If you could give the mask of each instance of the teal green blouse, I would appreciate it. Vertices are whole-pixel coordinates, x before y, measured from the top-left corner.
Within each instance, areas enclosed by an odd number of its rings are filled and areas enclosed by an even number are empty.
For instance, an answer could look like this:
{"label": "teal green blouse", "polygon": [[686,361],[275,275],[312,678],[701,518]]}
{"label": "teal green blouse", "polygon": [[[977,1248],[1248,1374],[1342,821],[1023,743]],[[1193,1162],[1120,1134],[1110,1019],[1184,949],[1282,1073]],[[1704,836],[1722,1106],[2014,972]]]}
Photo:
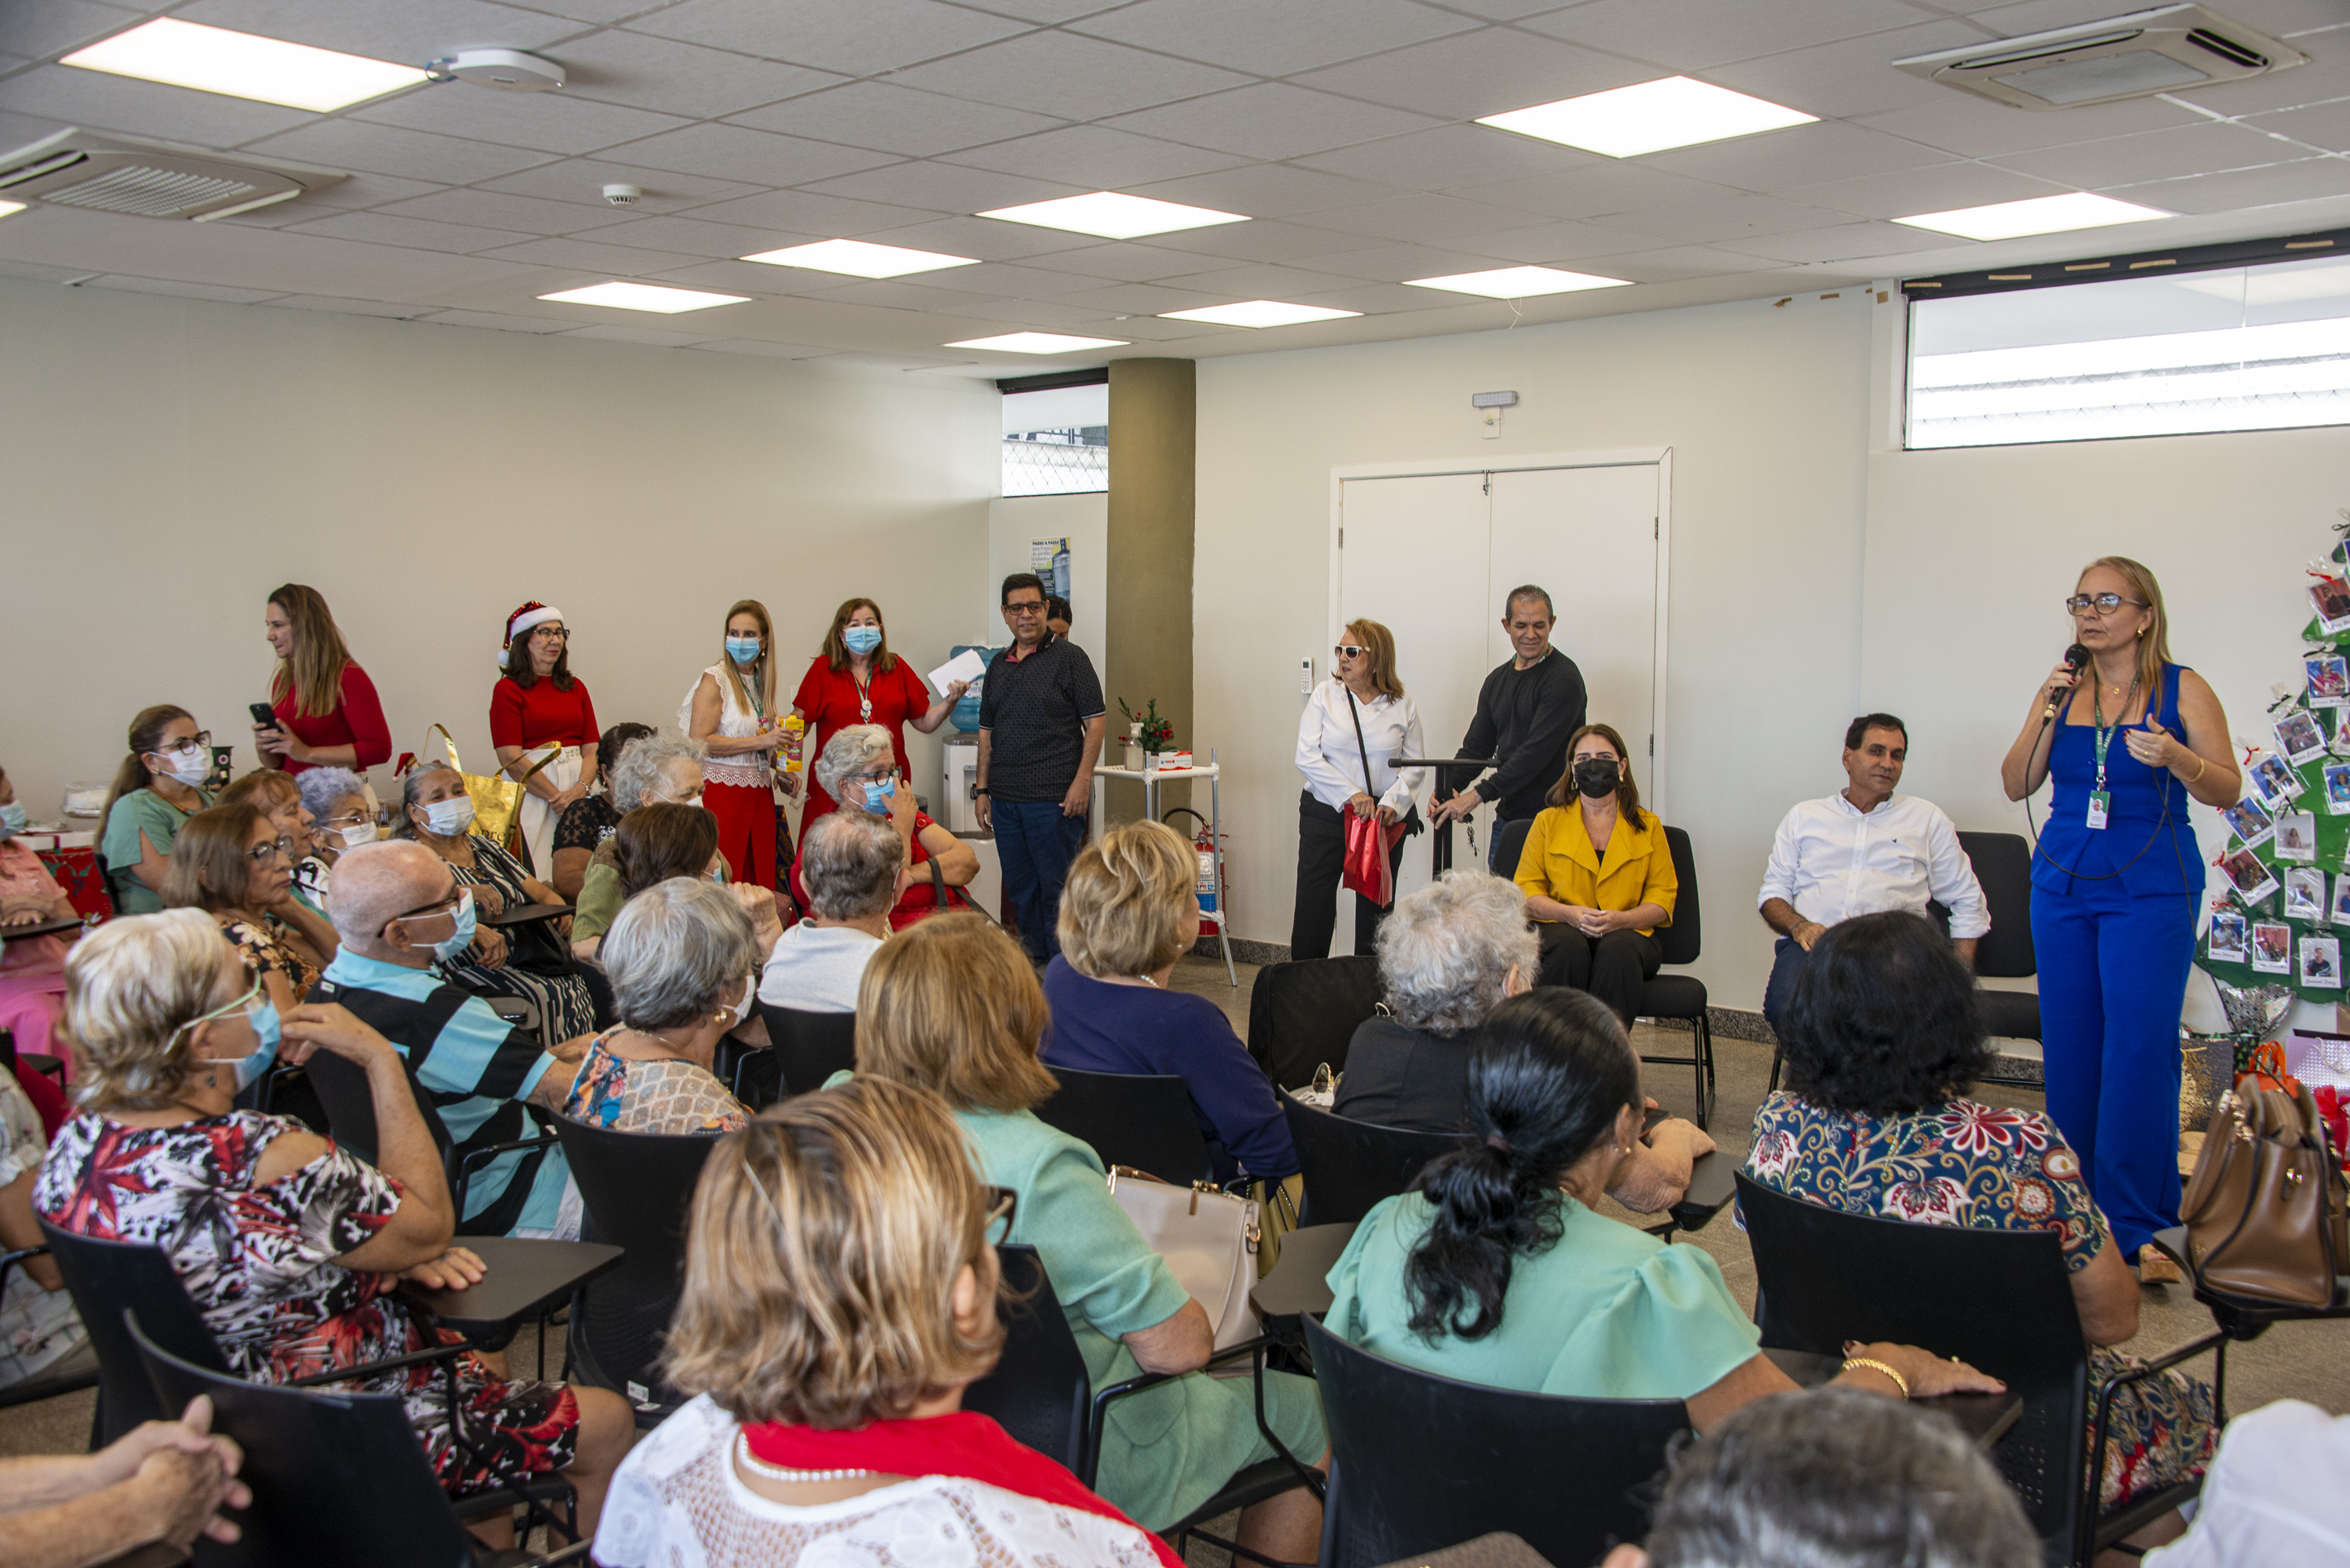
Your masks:
{"label": "teal green blouse", "polygon": [[1326,1324],[1345,1338],[1388,1359],[1459,1381],[1556,1396],[1626,1399],[1686,1398],[1709,1387],[1758,1353],[1759,1331],[1731,1295],[1713,1259],[1698,1247],[1669,1245],[1565,1199],[1562,1238],[1546,1251],[1515,1259],[1499,1326],[1475,1341],[1443,1334],[1433,1344],[1410,1332],[1405,1262],[1433,1220],[1430,1199],[1412,1192],[1383,1200],[1369,1211],[1327,1278],[1336,1296]]}
{"label": "teal green blouse", "polygon": [[[1035,1247],[1097,1389],[1139,1375],[1141,1369],[1118,1336],[1162,1323],[1182,1309],[1190,1296],[1108,1191],[1106,1170],[1092,1147],[1024,1111],[1009,1113],[975,1108],[956,1113],[976,1149],[983,1180],[1018,1192],[1014,1221],[1006,1241]],[[1204,1501],[1243,1465],[1271,1455],[1256,1428],[1250,1381],[1212,1378],[1203,1372],[1185,1376],[1113,1405],[1095,1489],[1149,1530],[1162,1529]],[[1267,1419],[1295,1453],[1311,1464],[1326,1449],[1318,1402],[1308,1380],[1267,1374]]]}
{"label": "teal green blouse", "polygon": [[[143,788],[127,793],[117,799],[103,826],[100,848],[109,868],[108,884],[118,915],[156,913],[164,908],[160,896],[131,874],[130,868],[142,862],[138,840],[142,834],[158,856],[170,857],[178,831],[189,817],[150,788]],[[197,791],[201,809],[212,805],[211,796]]]}

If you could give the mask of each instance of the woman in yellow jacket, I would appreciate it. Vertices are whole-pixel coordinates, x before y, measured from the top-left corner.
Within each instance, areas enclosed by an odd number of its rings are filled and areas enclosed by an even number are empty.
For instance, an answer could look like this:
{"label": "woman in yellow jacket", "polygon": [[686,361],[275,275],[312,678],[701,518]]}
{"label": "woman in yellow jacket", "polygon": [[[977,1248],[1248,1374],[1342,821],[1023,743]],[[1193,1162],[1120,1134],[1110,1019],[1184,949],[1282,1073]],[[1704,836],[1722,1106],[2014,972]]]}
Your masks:
{"label": "woman in yellow jacket", "polygon": [[1567,771],[1547,794],[1547,807],[1534,818],[1514,875],[1541,939],[1539,983],[1584,989],[1612,1008],[1628,1028],[1637,1011],[1645,978],[1658,972],[1663,955],[1654,929],[1670,923],[1679,881],[1659,818],[1641,809],[1622,737],[1607,724],[1589,724],[1576,731],[1569,742]]}

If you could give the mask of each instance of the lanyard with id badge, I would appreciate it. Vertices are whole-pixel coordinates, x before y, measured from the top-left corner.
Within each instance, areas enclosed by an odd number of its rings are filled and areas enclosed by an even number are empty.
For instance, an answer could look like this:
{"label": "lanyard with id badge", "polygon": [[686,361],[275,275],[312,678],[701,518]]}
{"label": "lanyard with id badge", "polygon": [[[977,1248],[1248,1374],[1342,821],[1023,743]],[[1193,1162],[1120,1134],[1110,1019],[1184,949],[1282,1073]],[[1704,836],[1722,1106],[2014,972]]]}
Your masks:
{"label": "lanyard with id badge", "polygon": [[2087,828],[2103,831],[2108,825],[2110,794],[2107,785],[2106,759],[2110,740],[2139,688],[2139,681],[2134,677],[2122,711],[2113,726],[2107,726],[2103,720],[2101,692],[2093,686],[2094,745],[2096,767],[2095,784],[2089,795],[2085,819]]}

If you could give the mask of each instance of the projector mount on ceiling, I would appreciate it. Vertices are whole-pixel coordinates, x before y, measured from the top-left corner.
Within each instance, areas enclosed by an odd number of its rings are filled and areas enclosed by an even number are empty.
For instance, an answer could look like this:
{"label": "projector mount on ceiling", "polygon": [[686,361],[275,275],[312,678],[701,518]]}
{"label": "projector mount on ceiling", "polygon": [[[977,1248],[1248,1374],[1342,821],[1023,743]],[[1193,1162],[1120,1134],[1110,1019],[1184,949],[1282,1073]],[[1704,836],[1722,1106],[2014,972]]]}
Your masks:
{"label": "projector mount on ceiling", "polygon": [[2042,110],[2083,107],[2251,78],[2306,63],[2308,57],[2289,45],[2198,4],[2173,4],[2095,21],[1892,61],[1903,71],[2016,107]]}

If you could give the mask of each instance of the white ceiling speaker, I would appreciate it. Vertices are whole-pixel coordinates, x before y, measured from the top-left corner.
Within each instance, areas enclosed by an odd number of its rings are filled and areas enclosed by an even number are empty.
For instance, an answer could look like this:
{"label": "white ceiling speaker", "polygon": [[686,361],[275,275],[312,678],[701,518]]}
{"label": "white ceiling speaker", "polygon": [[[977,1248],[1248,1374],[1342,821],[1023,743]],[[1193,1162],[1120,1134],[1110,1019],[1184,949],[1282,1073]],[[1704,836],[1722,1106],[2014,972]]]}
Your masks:
{"label": "white ceiling speaker", "polygon": [[2306,63],[2309,57],[2291,46],[2198,4],[2173,4],[2088,23],[1894,60],[1903,71],[2020,108],[2042,110],[2087,106],[2257,76]]}
{"label": "white ceiling speaker", "polygon": [[431,63],[434,74],[502,90],[531,92],[556,89],[566,86],[566,71],[558,63],[527,53],[504,48],[463,49],[451,57]]}
{"label": "white ceiling speaker", "polygon": [[228,216],[306,195],[348,178],[345,173],[237,154],[68,129],[0,158],[0,200],[30,201],[121,214],[203,222]]}

